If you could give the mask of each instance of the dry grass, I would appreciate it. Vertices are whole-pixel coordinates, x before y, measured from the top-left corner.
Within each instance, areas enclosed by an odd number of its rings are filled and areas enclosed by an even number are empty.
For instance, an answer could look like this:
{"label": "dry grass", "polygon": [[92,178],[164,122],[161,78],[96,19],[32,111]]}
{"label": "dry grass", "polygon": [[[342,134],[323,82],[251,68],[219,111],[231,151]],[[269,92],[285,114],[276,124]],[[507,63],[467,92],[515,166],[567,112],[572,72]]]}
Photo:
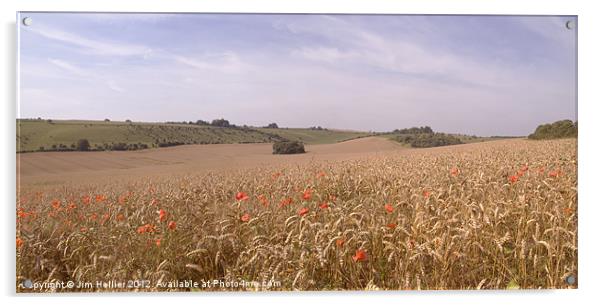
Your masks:
{"label": "dry grass", "polygon": [[472,150],[423,150],[404,156],[373,157],[355,161],[324,162],[227,172],[214,172],[198,176],[187,176],[88,186],[37,187],[19,190],[17,208],[17,285],[25,279],[41,282],[145,279],[150,281],[152,288],[140,290],[169,290],[154,285],[175,280],[222,280],[281,281],[281,287],[262,287],[275,290],[372,289],[459,289],[568,288],[564,280],[569,275],[577,276],[577,207],[576,140],[515,141],[507,145],[474,146]]}

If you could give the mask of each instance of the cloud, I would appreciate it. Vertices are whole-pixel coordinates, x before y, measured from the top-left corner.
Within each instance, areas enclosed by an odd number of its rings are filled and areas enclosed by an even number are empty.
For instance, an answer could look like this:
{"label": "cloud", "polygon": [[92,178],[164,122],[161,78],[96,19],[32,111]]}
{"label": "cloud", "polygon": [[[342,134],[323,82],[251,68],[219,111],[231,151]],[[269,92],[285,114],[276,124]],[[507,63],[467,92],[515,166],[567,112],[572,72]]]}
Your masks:
{"label": "cloud", "polygon": [[89,73],[83,69],[67,62],[59,59],[55,59],[51,58],[47,61],[54,65],[64,70],[77,75],[80,76],[89,76]]}
{"label": "cloud", "polygon": [[107,83],[108,86],[111,90],[122,93],[123,92],[125,92],[125,90],[119,86],[117,84],[114,80],[108,80]]}
{"label": "cloud", "polygon": [[152,50],[151,48],[141,45],[131,44],[120,42],[111,42],[87,38],[82,36],[53,28],[46,25],[42,25],[26,29],[32,32],[46,38],[78,47],[83,51],[87,53],[91,53],[96,55],[115,56],[147,56]]}

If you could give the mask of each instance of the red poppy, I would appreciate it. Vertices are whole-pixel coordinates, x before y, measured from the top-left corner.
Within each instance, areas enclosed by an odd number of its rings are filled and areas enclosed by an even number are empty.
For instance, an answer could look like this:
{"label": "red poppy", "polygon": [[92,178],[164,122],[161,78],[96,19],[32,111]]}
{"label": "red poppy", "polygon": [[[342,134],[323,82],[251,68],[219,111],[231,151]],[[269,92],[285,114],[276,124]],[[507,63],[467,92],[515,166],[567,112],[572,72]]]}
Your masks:
{"label": "red poppy", "polygon": [[326,176],[326,173],[322,171],[320,172],[316,175],[317,178],[321,178]]}
{"label": "red poppy", "polygon": [[385,204],[384,209],[385,207],[386,212],[391,213],[394,211],[394,207],[390,204]]}
{"label": "red poppy", "polygon": [[340,238],[336,240],[336,245],[339,247],[343,247],[344,243],[345,243],[345,239],[344,238]]}
{"label": "red poppy", "polygon": [[573,210],[569,207],[567,207],[563,209],[564,214],[568,216],[570,216],[573,212]]}
{"label": "red poppy", "polygon": [[528,165],[527,166],[526,164],[522,166],[520,170],[524,172],[528,171],[529,168]]}
{"label": "red poppy", "polygon": [[365,251],[361,249],[357,249],[359,250],[356,250],[355,255],[352,257],[355,262],[359,262],[364,261],[367,259],[367,255]]}
{"label": "red poppy", "polygon": [[87,196],[82,197],[82,200],[83,204],[89,204],[91,200],[90,196],[86,195]]}
{"label": "red poppy", "polygon": [[90,220],[96,221],[94,220],[97,220],[98,216],[97,213],[93,213],[89,216]]}
{"label": "red poppy", "polygon": [[247,213],[245,213],[245,214],[240,217],[242,218],[240,218],[242,222],[248,222],[250,219],[250,215]]}
{"label": "red poppy", "polygon": [[310,211],[309,208],[305,207],[301,209],[298,212],[299,216],[303,216],[307,214]]}
{"label": "red poppy", "polygon": [[307,189],[303,192],[302,197],[302,199],[305,200],[310,200],[312,196],[312,191],[311,189]]}
{"label": "red poppy", "polygon": [[87,232],[88,228],[87,230],[87,227],[81,227],[80,230],[80,232],[84,233]]}
{"label": "red poppy", "polygon": [[72,210],[77,208],[77,206],[74,202],[70,202],[69,206],[68,207],[69,210]]}
{"label": "red poppy", "polygon": [[286,198],[282,200],[281,201],[279,206],[282,207],[284,207],[288,205],[292,204],[293,200],[293,199],[289,197],[290,198]]}
{"label": "red poppy", "polygon": [[257,198],[261,203],[263,205],[266,207],[269,206],[269,202],[267,198],[262,194],[261,194],[257,196]]}
{"label": "red poppy", "polygon": [[391,229],[395,229],[397,226],[397,224],[395,223],[391,223],[387,224],[387,227]]}
{"label": "red poppy", "polygon": [[555,170],[550,172],[549,172],[548,176],[554,178],[558,177],[559,175],[560,177],[560,172],[559,170]]}
{"label": "red poppy", "polygon": [[235,197],[236,200],[239,201],[245,201],[249,199],[249,196],[244,192],[238,192]]}
{"label": "red poppy", "polygon": [[519,176],[515,175],[513,175],[508,178],[508,179],[510,183],[515,183],[519,180]]}
{"label": "red poppy", "polygon": [[424,198],[428,198],[430,196],[430,192],[425,190],[423,192],[423,196]]}
{"label": "red poppy", "polygon": [[324,202],[320,204],[319,207],[321,209],[327,209],[329,206],[327,202]]}
{"label": "red poppy", "polygon": [[161,246],[161,239],[156,239],[155,242],[156,246],[159,247]]}
{"label": "red poppy", "polygon": [[21,248],[23,246],[24,242],[20,237],[16,237],[16,246],[17,248]]}
{"label": "red poppy", "polygon": [[106,197],[103,195],[96,195],[95,200],[98,204],[98,202],[102,202],[106,200]]}
{"label": "red poppy", "polygon": [[272,175],[273,179],[276,179],[282,175],[282,173],[278,172],[277,172]]}
{"label": "red poppy", "polygon": [[146,224],[145,225],[138,227],[137,231],[139,234],[148,233],[152,233],[156,230],[155,229],[154,225]]}
{"label": "red poppy", "polygon": [[167,220],[167,212],[165,210],[161,209],[157,212],[159,213],[159,218],[160,222],[163,222]]}
{"label": "red poppy", "polygon": [[459,173],[459,169],[455,167],[450,170],[450,174],[453,176],[457,176]]}
{"label": "red poppy", "polygon": [[176,229],[176,225],[177,225],[175,221],[170,221],[168,224],[168,229],[170,230],[174,230]]}
{"label": "red poppy", "polygon": [[118,214],[116,217],[116,218],[118,221],[122,221],[125,220],[125,216],[122,214]]}
{"label": "red poppy", "polygon": [[57,210],[60,209],[61,205],[61,203],[58,199],[54,199],[51,203],[53,208]]}

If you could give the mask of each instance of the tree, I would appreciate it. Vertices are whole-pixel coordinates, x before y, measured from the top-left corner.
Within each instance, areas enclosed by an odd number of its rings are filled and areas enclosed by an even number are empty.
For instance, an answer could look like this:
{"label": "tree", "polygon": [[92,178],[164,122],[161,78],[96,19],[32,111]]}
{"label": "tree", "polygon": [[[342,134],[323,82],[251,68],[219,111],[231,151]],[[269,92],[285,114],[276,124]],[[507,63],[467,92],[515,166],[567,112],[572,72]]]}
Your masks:
{"label": "tree", "polygon": [[280,142],[275,142],[273,145],[273,154],[294,154],[305,153],[304,145],[302,142],[296,141],[282,141]]}
{"label": "tree", "polygon": [[268,124],[266,128],[272,128],[276,129],[279,128],[277,124],[275,123],[272,123]]}
{"label": "tree", "polygon": [[220,119],[214,119],[211,123],[212,126],[221,127],[229,127],[231,126],[228,120],[222,118]]}
{"label": "tree", "polygon": [[77,150],[80,151],[88,151],[90,147],[90,144],[88,140],[86,139],[79,139],[77,143]]}

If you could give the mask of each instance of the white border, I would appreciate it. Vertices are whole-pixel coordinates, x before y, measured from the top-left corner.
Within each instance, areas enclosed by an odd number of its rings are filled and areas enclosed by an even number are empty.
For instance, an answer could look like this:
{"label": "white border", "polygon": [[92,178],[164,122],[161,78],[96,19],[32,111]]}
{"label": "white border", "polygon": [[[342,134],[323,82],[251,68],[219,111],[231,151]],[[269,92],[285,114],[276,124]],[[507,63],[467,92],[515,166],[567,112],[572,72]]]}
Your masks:
{"label": "white border", "polygon": [[[514,302],[532,302],[548,304],[576,304],[597,297],[597,285],[601,282],[600,253],[600,220],[602,208],[599,183],[602,173],[599,159],[601,155],[598,133],[599,129],[601,95],[600,76],[602,69],[599,58],[602,51],[600,44],[601,17],[595,1],[507,1],[468,1],[435,0],[405,1],[383,0],[323,0],[319,1],[303,0],[218,0],[202,1],[176,0],[162,1],[158,0],[136,1],[111,0],[93,1],[69,0],[2,0],[0,4],[0,14],[2,23],[2,80],[0,87],[4,97],[2,107],[2,149],[0,186],[3,197],[2,204],[3,230],[2,237],[0,289],[4,303],[35,304],[80,304],[85,301],[94,304],[104,304],[108,302],[143,302],[147,304],[162,304],[174,302],[227,302],[273,304],[285,302],[296,304],[304,303],[308,301],[321,303],[364,304],[371,302],[375,304],[471,304],[506,304]],[[237,293],[232,294],[216,293],[183,294],[147,293],[132,295],[115,294],[52,296],[35,295],[30,297],[14,294],[15,260],[14,240],[15,232],[15,144],[16,82],[15,78],[16,58],[16,43],[15,22],[16,11],[98,11],[121,12],[194,12],[347,13],[457,14],[523,14],[578,15],[579,36],[578,69],[579,119],[579,286],[578,290],[497,292],[455,291],[408,292],[368,292]]]}

